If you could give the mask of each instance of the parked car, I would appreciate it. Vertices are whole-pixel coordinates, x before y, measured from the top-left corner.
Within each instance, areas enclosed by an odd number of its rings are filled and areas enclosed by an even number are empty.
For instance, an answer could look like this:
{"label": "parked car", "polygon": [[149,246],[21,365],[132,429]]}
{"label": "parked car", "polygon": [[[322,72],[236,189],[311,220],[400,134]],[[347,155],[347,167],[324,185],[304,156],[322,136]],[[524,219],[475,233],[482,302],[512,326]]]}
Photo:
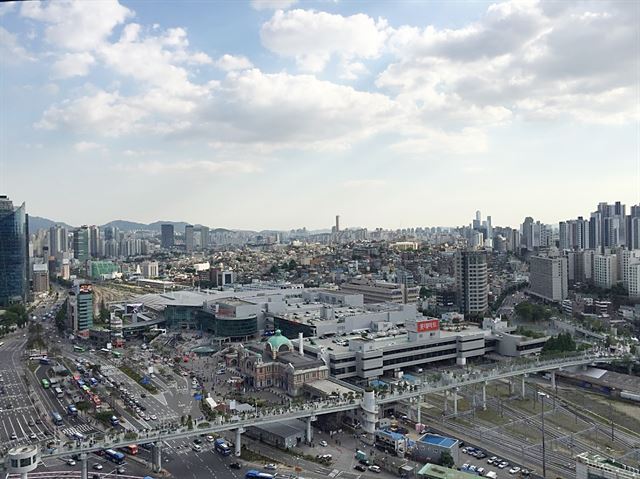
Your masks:
{"label": "parked car", "polygon": [[381,468],[379,466],[375,465],[370,465],[368,469],[373,472],[379,473],[381,472]]}
{"label": "parked car", "polygon": [[273,470],[273,471],[277,470],[277,466],[275,464],[271,463],[267,464],[264,467],[265,470]]}
{"label": "parked car", "polygon": [[366,467],[361,464],[356,464],[354,467],[354,469],[361,472],[365,472],[367,469]]}
{"label": "parked car", "polygon": [[500,463],[499,462],[498,467],[499,469],[503,469],[507,467],[508,465],[509,467],[509,463],[505,461],[504,461]]}
{"label": "parked car", "polygon": [[516,466],[513,466],[509,471],[510,474],[515,474],[519,472],[520,472],[520,468]]}
{"label": "parked car", "polygon": [[327,441],[323,440],[319,442],[320,446],[325,447],[329,446],[328,445]]}
{"label": "parked car", "polygon": [[229,467],[232,469],[241,469],[241,464],[238,462],[234,462],[229,465]]}

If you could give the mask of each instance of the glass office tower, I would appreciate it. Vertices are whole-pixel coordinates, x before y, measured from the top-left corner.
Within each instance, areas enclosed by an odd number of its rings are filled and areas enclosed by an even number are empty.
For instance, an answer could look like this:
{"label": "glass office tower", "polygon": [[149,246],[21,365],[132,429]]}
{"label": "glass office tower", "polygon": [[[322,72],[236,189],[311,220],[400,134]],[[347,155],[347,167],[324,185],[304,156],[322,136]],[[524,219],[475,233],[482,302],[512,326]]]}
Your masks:
{"label": "glass office tower", "polygon": [[6,306],[13,303],[26,301],[29,287],[27,271],[28,267],[27,248],[28,235],[27,220],[24,202],[20,207],[14,208],[12,201],[6,196],[0,194],[0,306]]}

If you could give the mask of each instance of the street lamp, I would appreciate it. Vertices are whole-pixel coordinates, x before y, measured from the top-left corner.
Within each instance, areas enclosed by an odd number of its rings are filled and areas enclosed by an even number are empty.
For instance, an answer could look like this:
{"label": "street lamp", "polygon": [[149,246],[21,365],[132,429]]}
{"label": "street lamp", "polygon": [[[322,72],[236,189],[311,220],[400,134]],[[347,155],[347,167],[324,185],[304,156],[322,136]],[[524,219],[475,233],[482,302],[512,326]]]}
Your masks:
{"label": "street lamp", "polygon": [[542,432],[542,474],[543,478],[546,478],[546,458],[545,437],[545,427],[544,416],[545,408],[544,399],[550,396],[546,393],[542,392],[538,392],[538,396],[541,398],[542,402],[541,414]]}

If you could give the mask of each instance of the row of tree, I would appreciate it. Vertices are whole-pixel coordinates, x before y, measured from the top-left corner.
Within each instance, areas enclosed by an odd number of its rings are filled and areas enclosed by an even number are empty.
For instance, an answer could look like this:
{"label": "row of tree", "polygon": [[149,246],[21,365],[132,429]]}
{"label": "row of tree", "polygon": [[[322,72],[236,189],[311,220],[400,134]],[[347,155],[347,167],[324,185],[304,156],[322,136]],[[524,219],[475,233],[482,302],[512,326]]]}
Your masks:
{"label": "row of tree", "polygon": [[529,302],[525,301],[520,303],[515,306],[514,310],[520,319],[530,322],[536,322],[544,320],[548,320],[552,315],[552,311],[548,308],[542,305]]}

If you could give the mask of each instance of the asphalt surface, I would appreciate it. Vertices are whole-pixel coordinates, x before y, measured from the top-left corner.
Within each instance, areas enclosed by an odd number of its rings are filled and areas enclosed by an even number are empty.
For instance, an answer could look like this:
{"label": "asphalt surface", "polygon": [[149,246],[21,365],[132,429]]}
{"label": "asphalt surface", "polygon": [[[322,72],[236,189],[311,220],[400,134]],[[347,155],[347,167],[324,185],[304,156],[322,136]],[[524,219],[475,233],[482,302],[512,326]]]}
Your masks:
{"label": "asphalt surface", "polygon": [[[4,343],[0,348],[0,391],[4,391],[0,396],[0,442],[3,448],[7,448],[42,441],[52,437],[52,429],[41,420],[41,415],[34,405],[24,381],[25,370],[22,366],[22,354],[26,340],[21,333],[15,333],[2,339]],[[36,425],[36,420],[42,423]]]}

